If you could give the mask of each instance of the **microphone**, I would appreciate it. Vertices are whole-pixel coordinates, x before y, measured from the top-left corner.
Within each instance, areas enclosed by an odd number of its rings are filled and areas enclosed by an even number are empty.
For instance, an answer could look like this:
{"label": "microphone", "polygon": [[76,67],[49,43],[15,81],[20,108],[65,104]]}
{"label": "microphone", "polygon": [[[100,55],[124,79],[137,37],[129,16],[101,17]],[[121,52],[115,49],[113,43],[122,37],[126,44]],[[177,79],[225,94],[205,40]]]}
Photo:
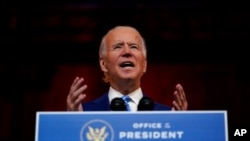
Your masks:
{"label": "microphone", "polygon": [[149,111],[153,110],[154,106],[154,103],[152,99],[148,97],[144,96],[140,101],[138,105],[138,111]]}
{"label": "microphone", "polygon": [[126,106],[124,100],[121,98],[114,98],[111,102],[110,109],[113,111],[126,111]]}

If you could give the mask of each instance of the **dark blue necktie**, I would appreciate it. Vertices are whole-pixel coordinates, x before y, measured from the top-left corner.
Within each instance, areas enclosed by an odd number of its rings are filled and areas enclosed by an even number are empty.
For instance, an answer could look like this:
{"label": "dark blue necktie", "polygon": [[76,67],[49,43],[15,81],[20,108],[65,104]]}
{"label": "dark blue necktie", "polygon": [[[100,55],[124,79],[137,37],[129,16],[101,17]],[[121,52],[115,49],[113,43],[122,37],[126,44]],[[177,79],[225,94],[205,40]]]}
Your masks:
{"label": "dark blue necktie", "polygon": [[131,109],[128,103],[132,100],[129,96],[123,96],[122,99],[124,100],[127,110],[127,111],[131,111]]}

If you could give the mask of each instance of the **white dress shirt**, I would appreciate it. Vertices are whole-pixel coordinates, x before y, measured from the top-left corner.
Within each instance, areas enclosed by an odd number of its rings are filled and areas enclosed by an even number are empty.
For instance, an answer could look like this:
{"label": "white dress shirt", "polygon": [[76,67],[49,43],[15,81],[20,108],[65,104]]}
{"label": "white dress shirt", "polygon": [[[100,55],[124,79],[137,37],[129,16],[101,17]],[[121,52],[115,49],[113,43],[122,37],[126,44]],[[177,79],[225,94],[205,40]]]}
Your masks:
{"label": "white dress shirt", "polygon": [[[133,100],[129,102],[129,106],[130,106],[132,112],[133,112],[137,111],[137,107],[141,98],[143,97],[143,94],[141,88],[138,88],[138,89],[132,92],[127,95],[128,96]],[[110,104],[111,102],[114,98],[122,98],[120,97],[125,96],[119,92],[111,87],[110,86],[108,94]]]}

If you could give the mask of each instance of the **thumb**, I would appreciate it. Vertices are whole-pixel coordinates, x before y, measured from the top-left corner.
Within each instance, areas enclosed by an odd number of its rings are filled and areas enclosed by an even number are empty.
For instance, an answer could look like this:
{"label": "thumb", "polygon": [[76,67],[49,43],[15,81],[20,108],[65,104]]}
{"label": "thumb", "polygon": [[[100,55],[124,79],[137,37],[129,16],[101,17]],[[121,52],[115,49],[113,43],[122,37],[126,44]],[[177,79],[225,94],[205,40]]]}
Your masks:
{"label": "thumb", "polygon": [[175,109],[176,108],[172,107],[171,111],[175,111]]}

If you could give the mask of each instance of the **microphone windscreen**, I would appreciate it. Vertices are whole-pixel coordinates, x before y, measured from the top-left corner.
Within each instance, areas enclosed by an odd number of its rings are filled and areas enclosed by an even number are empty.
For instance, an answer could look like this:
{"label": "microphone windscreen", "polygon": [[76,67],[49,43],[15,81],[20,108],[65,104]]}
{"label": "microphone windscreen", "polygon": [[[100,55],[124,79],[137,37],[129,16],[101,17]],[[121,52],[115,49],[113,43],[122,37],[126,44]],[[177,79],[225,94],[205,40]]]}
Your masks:
{"label": "microphone windscreen", "polygon": [[114,98],[111,102],[110,109],[113,111],[126,111],[126,106],[124,100],[121,98]]}
{"label": "microphone windscreen", "polygon": [[151,98],[144,96],[146,97],[143,97],[140,101],[138,105],[138,111],[149,111],[153,110],[154,106],[154,102]]}

